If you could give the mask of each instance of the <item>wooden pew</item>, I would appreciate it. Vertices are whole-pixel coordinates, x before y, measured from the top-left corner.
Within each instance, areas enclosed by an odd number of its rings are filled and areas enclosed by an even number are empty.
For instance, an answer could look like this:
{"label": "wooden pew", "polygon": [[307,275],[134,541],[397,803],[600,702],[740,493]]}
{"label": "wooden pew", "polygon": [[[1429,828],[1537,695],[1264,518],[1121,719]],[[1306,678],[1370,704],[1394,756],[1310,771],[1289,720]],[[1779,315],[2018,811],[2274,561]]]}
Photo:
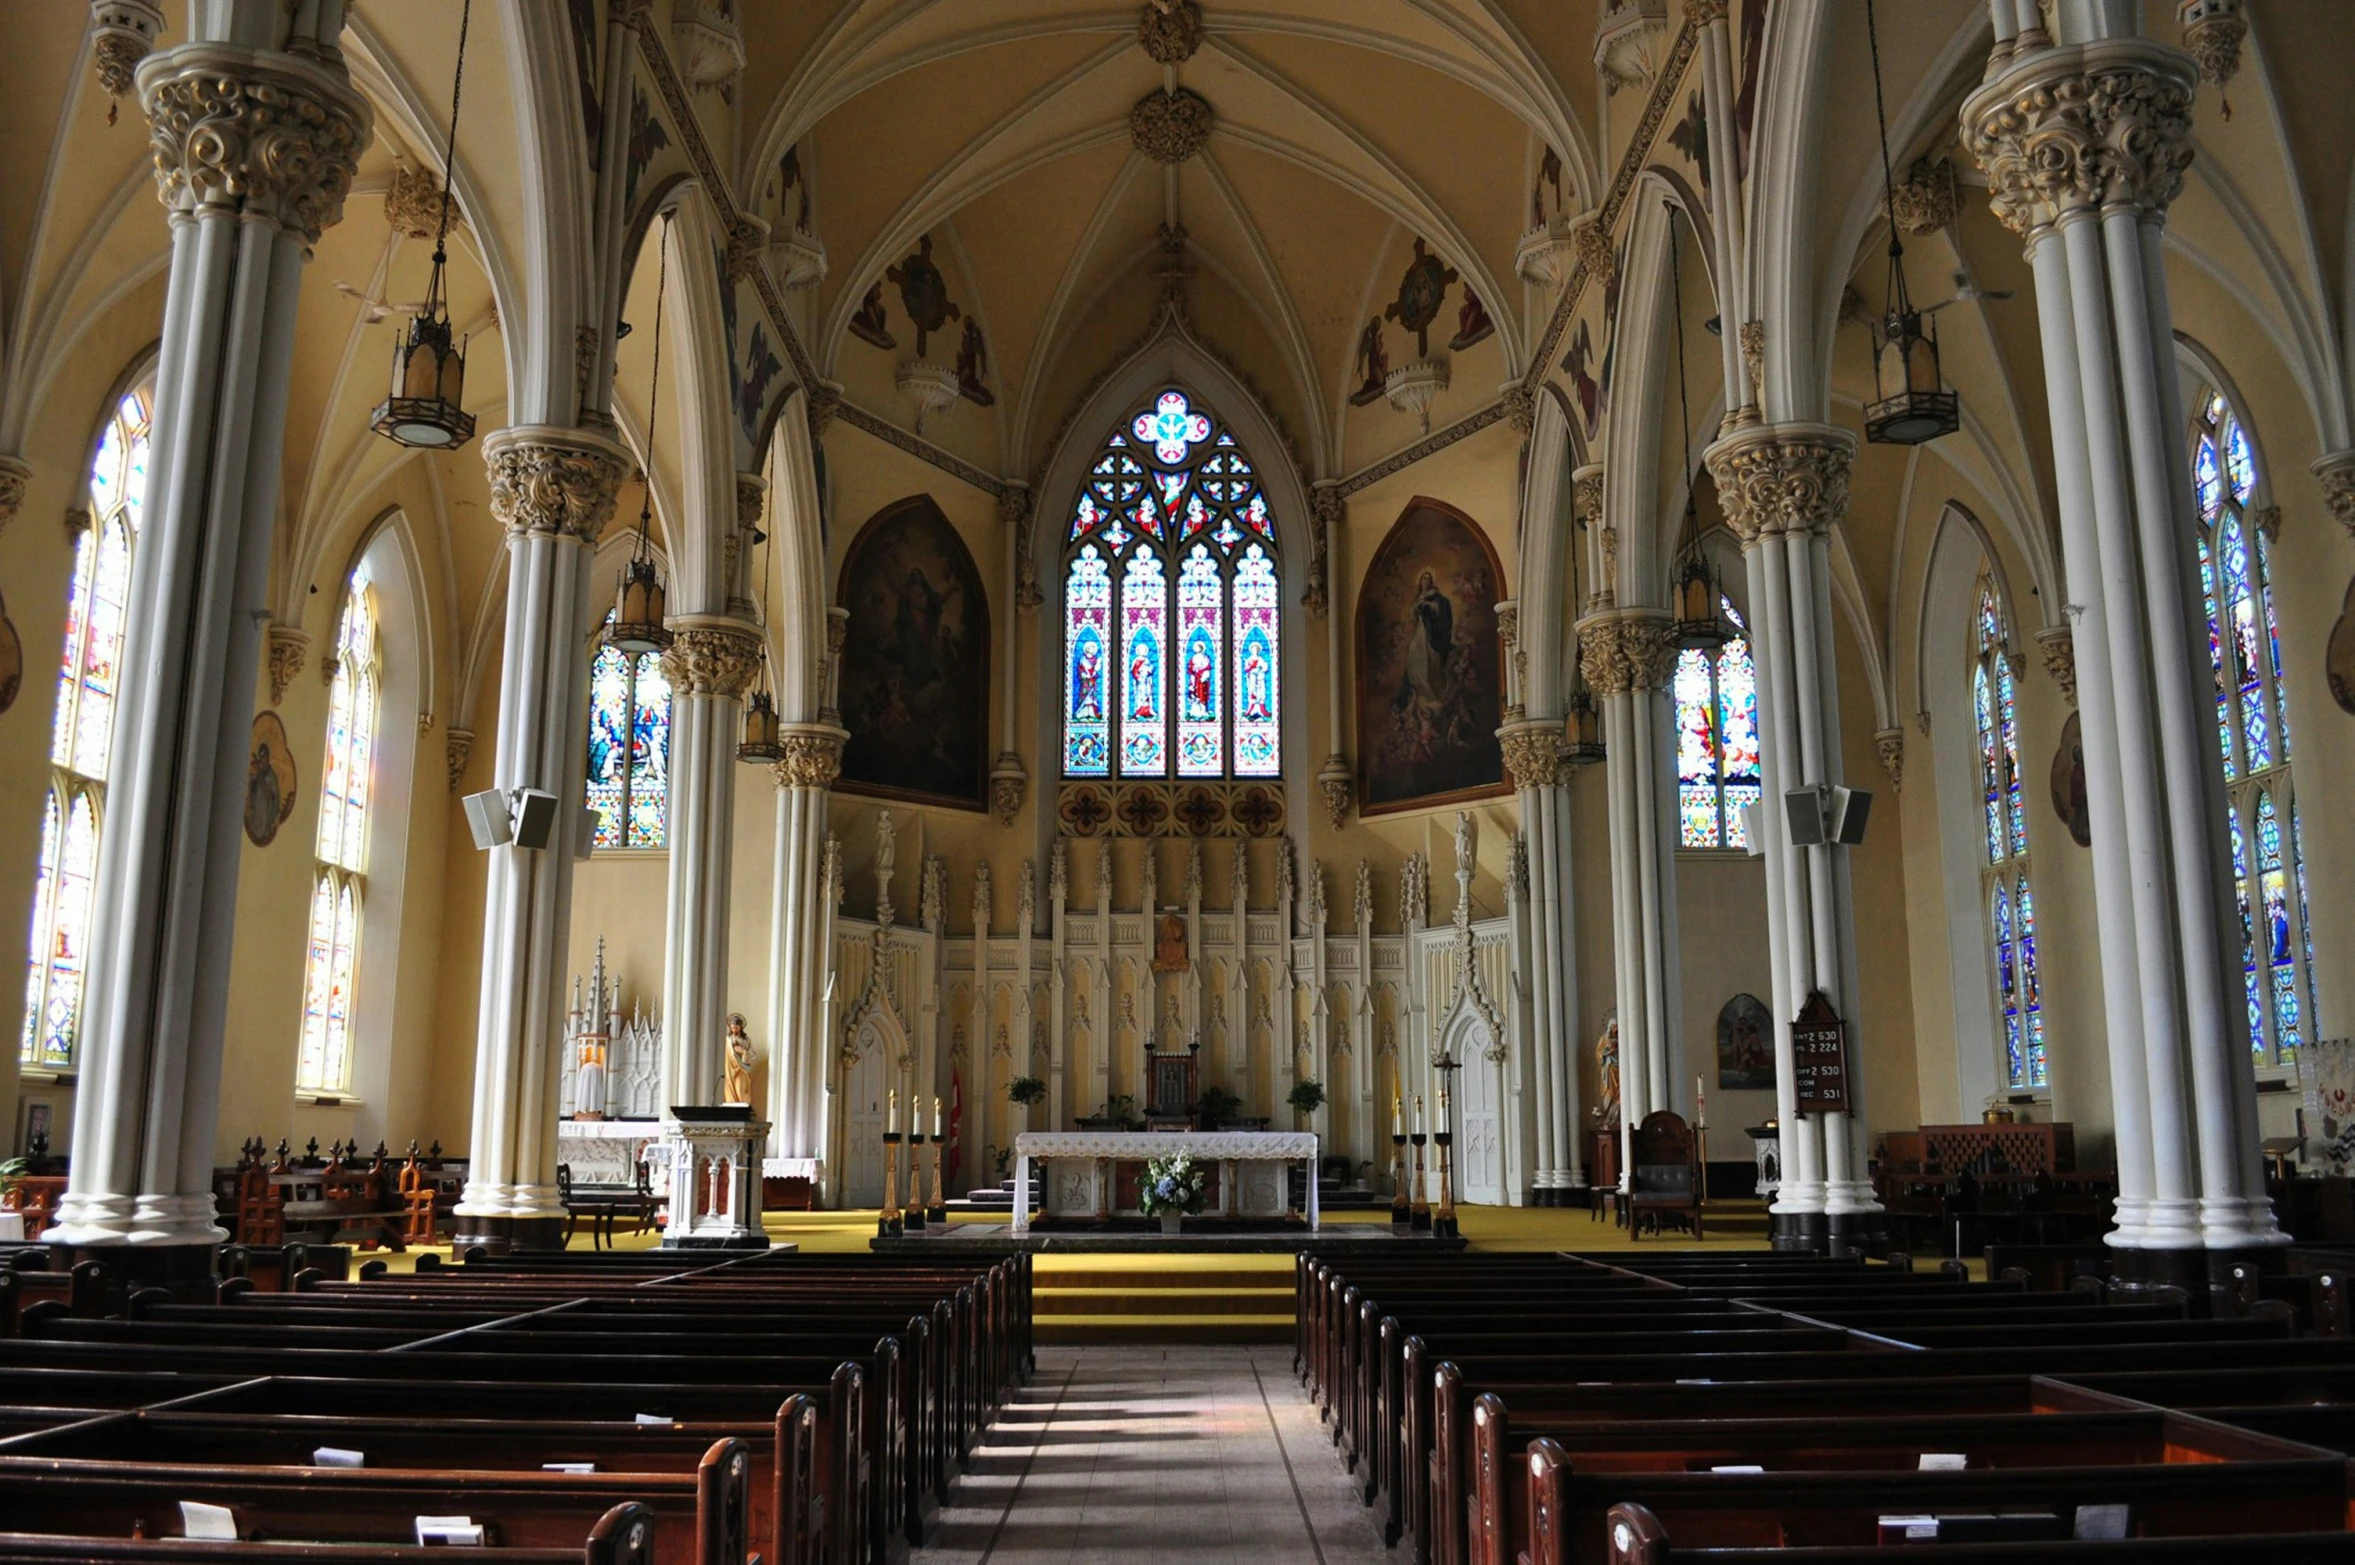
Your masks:
{"label": "wooden pew", "polygon": [[[368,1544],[252,1541],[222,1542],[176,1538],[125,1538],[88,1535],[0,1532],[0,1565],[51,1565],[62,1560],[88,1565],[304,1565],[425,1565],[444,1552],[412,1544]],[[643,1505],[625,1501],[600,1516],[580,1549],[508,1547],[499,1553],[503,1565],[653,1565],[653,1518]]]}
{"label": "wooden pew", "polygon": [[[1940,1544],[1933,1553],[1938,1565],[2214,1565],[2223,1561],[2250,1561],[2270,1565],[2340,1565],[2355,1558],[2355,1534],[2336,1532],[2291,1533],[2271,1532],[2257,1535],[2144,1538],[2110,1542]],[[1862,1565],[1887,1559],[1888,1551],[1878,1545],[1780,1548],[1679,1548],[1672,1546],[1666,1527],[1641,1503],[1616,1504],[1608,1514],[1610,1544],[1607,1565],[1677,1565],[1681,1562],[1705,1562],[1709,1565]]]}

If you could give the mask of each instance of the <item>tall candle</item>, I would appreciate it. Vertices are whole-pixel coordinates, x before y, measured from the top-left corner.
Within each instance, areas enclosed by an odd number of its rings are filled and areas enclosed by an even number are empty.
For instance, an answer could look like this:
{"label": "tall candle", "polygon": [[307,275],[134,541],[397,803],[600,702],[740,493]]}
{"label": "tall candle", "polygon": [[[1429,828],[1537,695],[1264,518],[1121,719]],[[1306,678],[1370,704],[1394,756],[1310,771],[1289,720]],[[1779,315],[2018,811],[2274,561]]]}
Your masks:
{"label": "tall candle", "polygon": [[934,1136],[937,1141],[945,1137],[945,1121],[942,1098],[936,1094],[933,1100],[934,1114]]}
{"label": "tall candle", "polygon": [[886,1135],[895,1132],[897,1128],[897,1089],[892,1087],[887,1094],[887,1104]]}
{"label": "tall candle", "polygon": [[1706,1116],[1705,1082],[1703,1076],[1696,1075],[1696,1103],[1697,1107],[1696,1116],[1697,1122],[1705,1124]]}
{"label": "tall candle", "polygon": [[1422,1095],[1418,1094],[1416,1101],[1416,1108],[1413,1123],[1414,1133],[1419,1135],[1424,1133],[1424,1104]]}
{"label": "tall candle", "polygon": [[1393,1114],[1393,1136],[1404,1135],[1403,1114],[1403,1108],[1399,1092],[1394,1087]]}

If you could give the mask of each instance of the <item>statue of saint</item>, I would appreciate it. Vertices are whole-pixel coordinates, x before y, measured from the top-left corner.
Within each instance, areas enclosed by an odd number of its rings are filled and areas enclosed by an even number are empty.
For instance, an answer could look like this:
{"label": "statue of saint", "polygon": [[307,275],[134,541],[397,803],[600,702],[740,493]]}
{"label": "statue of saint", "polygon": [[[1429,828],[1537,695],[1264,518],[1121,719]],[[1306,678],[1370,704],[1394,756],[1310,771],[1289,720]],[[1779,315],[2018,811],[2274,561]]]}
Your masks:
{"label": "statue of saint", "polygon": [[1607,1021],[1605,1029],[1596,1045],[1598,1080],[1595,1112],[1598,1123],[1606,1127],[1616,1127],[1621,1117],[1619,1022],[1614,1011]]}
{"label": "statue of saint", "polygon": [[721,1099],[726,1104],[749,1104],[752,1100],[752,1075],[753,1055],[746,1029],[746,1021],[742,1013],[732,1013],[728,1016]]}

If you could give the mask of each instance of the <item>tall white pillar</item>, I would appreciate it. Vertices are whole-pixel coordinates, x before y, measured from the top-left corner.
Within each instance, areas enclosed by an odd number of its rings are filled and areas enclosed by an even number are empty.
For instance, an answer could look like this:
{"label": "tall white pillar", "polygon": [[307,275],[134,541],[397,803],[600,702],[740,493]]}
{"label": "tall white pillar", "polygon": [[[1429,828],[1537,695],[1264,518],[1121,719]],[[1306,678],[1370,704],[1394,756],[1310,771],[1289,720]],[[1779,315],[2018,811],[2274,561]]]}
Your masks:
{"label": "tall white pillar", "polygon": [[171,232],[147,518],[131,576],[106,817],[96,873],[71,1177],[51,1239],[70,1246],[140,1247],[158,1274],[209,1270],[208,1246],[218,1240],[211,1178],[242,833],[240,821],[302,270],[322,231],[336,223],[373,123],[370,107],[351,86],[338,46],[345,6],[326,0],[293,11],[274,0],[217,0],[190,8],[191,40],[142,62],[135,80],[150,123],[156,178]]}
{"label": "tall white pillar", "polygon": [[[1776,964],[1776,1053],[1784,1183],[1772,1208],[1777,1246],[1813,1248],[1869,1239],[1880,1208],[1867,1175],[1859,991],[1846,846],[1793,846],[1782,805],[1789,790],[1842,785],[1844,773],[1830,595],[1829,532],[1846,511],[1855,438],[1843,429],[1813,424],[1747,425],[1721,438],[1704,455],[1731,527],[1743,544],[1751,599],[1750,639],[1758,670],[1764,801],[1759,824],[1768,863],[1770,952]],[[1848,1111],[1801,1116],[1795,1103],[1790,1030],[1799,1010],[1820,991],[1845,1022]]]}
{"label": "tall white pillar", "polygon": [[[2284,1242],[2263,1192],[2247,1024],[2241,1008],[2222,766],[2206,713],[2212,694],[2196,576],[2194,511],[2159,234],[2188,164],[2196,65],[2184,52],[2137,37],[2125,9],[2088,8],[2064,14],[2063,45],[2025,26],[1997,43],[1985,83],[1960,109],[1965,142],[1988,176],[1995,215],[2024,236],[2037,285],[2086,746],[2088,797],[2121,1180],[2112,1246],[2131,1253],[2230,1250]],[[2190,1263],[2152,1259],[2151,1276],[2192,1282]]]}
{"label": "tall white pillar", "polygon": [[1669,764],[1666,688],[1677,650],[1671,621],[1659,610],[1597,607],[1578,623],[1582,673],[1601,710],[1605,734],[1622,1109],[1622,1185],[1626,1179],[1628,1140],[1647,1113],[1673,1107],[1679,1005],[1674,897],[1673,772]]}
{"label": "tall white pillar", "polygon": [[744,697],[761,663],[759,628],[729,616],[683,616],[672,619],[673,641],[661,660],[672,694],[664,1004],[665,1105],[719,1101],[725,1038],[735,782]]}
{"label": "tall white pillar", "polygon": [[564,968],[575,855],[571,829],[585,783],[588,578],[593,544],[609,520],[629,455],[612,436],[590,429],[527,425],[500,430],[484,440],[493,514],[508,533],[509,603],[503,650],[494,784],[499,790],[540,789],[557,797],[559,829],[548,848],[503,845],[489,849],[469,1178],[455,1212],[457,1242],[497,1246],[550,1244],[564,1217],[556,1188],[555,1101],[565,1001]]}
{"label": "tall white pillar", "polygon": [[827,1074],[833,1053],[828,1035],[825,983],[830,967],[832,909],[827,860],[828,793],[839,774],[846,731],[831,722],[786,725],[781,737],[786,754],[776,765],[776,822],[772,903],[771,1030],[775,1040],[770,1071],[772,1142],[779,1155],[827,1157]]}

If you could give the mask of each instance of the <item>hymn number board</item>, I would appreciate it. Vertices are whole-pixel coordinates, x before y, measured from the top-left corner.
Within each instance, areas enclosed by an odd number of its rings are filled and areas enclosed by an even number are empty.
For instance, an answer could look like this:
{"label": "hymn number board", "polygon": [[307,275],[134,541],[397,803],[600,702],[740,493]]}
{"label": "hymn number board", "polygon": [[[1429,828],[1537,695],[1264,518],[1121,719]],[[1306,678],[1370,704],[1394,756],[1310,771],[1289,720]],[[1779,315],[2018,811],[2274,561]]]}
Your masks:
{"label": "hymn number board", "polygon": [[1846,1074],[1844,1025],[1827,996],[1820,990],[1813,993],[1792,1026],[1795,1107],[1800,1114],[1848,1112],[1851,1108]]}

